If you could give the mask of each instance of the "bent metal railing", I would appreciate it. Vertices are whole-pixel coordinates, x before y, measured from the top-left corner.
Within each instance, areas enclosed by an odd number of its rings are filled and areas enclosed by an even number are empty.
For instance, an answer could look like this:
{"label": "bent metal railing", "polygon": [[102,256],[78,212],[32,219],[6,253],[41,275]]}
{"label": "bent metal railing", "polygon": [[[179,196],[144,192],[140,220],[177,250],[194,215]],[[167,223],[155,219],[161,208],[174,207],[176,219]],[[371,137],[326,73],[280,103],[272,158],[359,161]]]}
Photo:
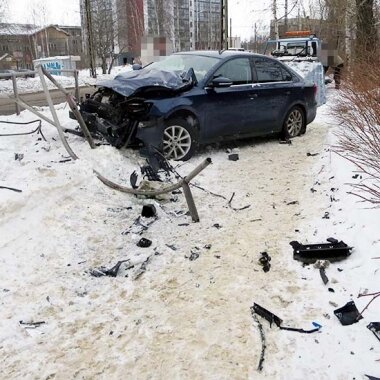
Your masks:
{"label": "bent metal railing", "polygon": [[[38,70],[30,70],[26,71],[9,73],[0,73],[0,79],[11,79],[13,86],[13,95],[15,99],[19,99],[19,93],[17,83],[17,78],[21,77],[26,78],[33,75],[33,76],[38,75]],[[59,69],[60,72],[73,74],[74,79],[75,83],[74,90],[75,88],[75,98],[79,101],[80,94],[79,89],[79,71],[75,69]],[[21,106],[15,101],[15,106],[16,114],[19,115],[21,111]],[[58,71],[51,69],[44,69],[48,72],[54,75]]]}

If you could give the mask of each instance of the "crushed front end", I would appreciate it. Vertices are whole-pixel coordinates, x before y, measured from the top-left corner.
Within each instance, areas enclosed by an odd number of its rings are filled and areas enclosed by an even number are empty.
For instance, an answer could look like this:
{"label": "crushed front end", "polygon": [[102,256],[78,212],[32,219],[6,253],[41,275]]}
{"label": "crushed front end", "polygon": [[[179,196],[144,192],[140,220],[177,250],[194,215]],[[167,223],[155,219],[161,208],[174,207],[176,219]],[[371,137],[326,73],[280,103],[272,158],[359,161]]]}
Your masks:
{"label": "crushed front end", "polygon": [[151,104],[143,98],[136,97],[128,98],[120,94],[109,88],[102,87],[92,95],[86,95],[86,99],[80,103],[79,108],[82,116],[91,133],[102,136],[109,143],[119,149],[130,145],[137,144],[136,134],[138,123],[142,120],[147,117]]}

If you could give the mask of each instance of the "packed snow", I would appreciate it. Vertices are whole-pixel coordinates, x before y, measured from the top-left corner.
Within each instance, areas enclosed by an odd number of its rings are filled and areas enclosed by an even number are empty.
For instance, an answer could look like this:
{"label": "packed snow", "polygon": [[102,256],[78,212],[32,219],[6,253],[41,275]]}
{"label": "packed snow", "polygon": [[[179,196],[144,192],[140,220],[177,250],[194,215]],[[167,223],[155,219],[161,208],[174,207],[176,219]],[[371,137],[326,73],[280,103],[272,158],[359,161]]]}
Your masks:
{"label": "packed snow", "polygon": [[[69,160],[55,129],[43,122],[42,131],[47,140],[36,134],[13,137],[0,137],[0,186],[18,188],[22,193],[0,188],[0,333],[1,373],[4,378],[72,379],[76,378],[119,379],[366,379],[365,374],[380,377],[380,343],[366,327],[370,322],[379,320],[380,300],[376,301],[364,312],[362,321],[343,327],[332,311],[353,299],[360,311],[368,301],[367,297],[357,298],[358,293],[379,291],[380,261],[372,258],[380,256],[379,212],[348,193],[356,169],[331,151],[337,127],[328,113],[336,90],[330,90],[327,104],[319,109],[317,119],[309,126],[306,134],[289,145],[278,144],[277,139],[257,139],[205,147],[191,160],[185,163],[170,162],[183,176],[206,158],[211,156],[213,163],[194,179],[192,190],[200,217],[200,223],[192,223],[183,194],[170,194],[156,200],[138,198],[108,188],[95,177],[93,168],[117,183],[129,186],[130,174],[144,164],[137,150],[119,150],[103,144],[92,151],[83,139],[68,134],[68,141],[80,159],[76,161]],[[292,240],[313,243],[322,242],[332,236],[354,247],[351,256],[326,268],[329,284],[324,285],[316,268],[293,260]],[[262,372],[257,371],[261,350],[260,332],[249,311],[254,301],[284,319],[284,325],[309,329],[314,321],[323,326],[317,333],[307,334],[280,330],[261,318],[267,345]],[[140,216],[142,205],[155,203],[159,218],[144,232],[133,223]],[[120,260],[129,260],[116,277],[93,277],[90,271],[103,267],[112,268]],[[0,134],[30,131],[34,127],[0,123]],[[68,108],[63,104],[56,107],[62,125],[73,128],[77,124],[68,118]],[[264,250],[272,257],[270,271],[265,274],[257,261]],[[8,121],[28,121],[36,118],[25,110],[20,116],[0,117]],[[151,248],[140,248],[135,246],[142,236],[153,241]],[[237,162],[228,160],[227,147],[240,155]],[[34,328],[28,328],[19,322],[46,322]],[[232,204],[239,212],[227,206],[233,192]],[[24,155],[21,160],[15,160],[15,153]],[[200,257],[190,260],[193,251]],[[330,219],[321,219],[327,211]]]}

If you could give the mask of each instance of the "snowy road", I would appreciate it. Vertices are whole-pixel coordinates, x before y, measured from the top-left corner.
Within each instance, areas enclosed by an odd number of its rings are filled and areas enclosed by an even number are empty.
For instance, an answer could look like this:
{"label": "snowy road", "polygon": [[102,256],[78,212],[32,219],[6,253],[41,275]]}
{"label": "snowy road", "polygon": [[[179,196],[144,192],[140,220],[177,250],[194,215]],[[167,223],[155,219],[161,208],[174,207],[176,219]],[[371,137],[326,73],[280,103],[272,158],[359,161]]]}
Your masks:
{"label": "snowy road", "polygon": [[[0,348],[2,377],[10,379],[299,379],[308,372],[308,379],[348,379],[342,365],[329,378],[329,362],[317,366],[297,363],[296,345],[314,345],[320,334],[305,335],[269,329],[264,320],[268,346],[262,374],[257,371],[261,345],[259,332],[251,317],[250,308],[254,301],[277,313],[290,325],[309,328],[312,321],[325,322],[321,308],[312,299],[322,286],[315,278],[302,272],[301,266],[293,261],[289,241],[316,234],[312,226],[306,234],[299,228],[322,216],[329,202],[322,190],[314,196],[310,191],[320,170],[318,163],[321,156],[306,156],[310,152],[329,156],[324,150],[328,126],[324,121],[318,120],[309,126],[306,135],[293,141],[293,145],[281,145],[275,140],[253,140],[238,143],[239,162],[229,161],[224,147],[207,148],[178,169],[183,175],[208,156],[214,162],[195,179],[198,185],[229,198],[235,192],[233,207],[251,206],[241,211],[233,211],[223,199],[192,188],[201,221],[195,225],[181,211],[187,210],[182,193],[156,203],[160,217],[142,236],[153,240],[151,248],[137,248],[136,243],[141,237],[132,233],[122,234],[140,214],[142,205],[152,201],[134,198],[107,188],[93,176],[93,167],[119,183],[128,183],[129,174],[143,162],[136,152],[120,152],[105,145],[92,152],[80,138],[69,136],[69,142],[81,159],[76,162],[59,163],[65,154],[50,127],[43,127],[49,142],[37,141],[36,135],[20,138],[3,138],[0,142],[0,185],[21,188],[22,194],[0,189]],[[93,278],[87,271],[102,266],[111,267],[119,260],[129,259],[135,267],[125,272],[128,276]],[[270,271],[265,274],[257,262],[262,251],[267,251],[272,258]],[[19,325],[19,320],[47,322],[35,329],[26,329]],[[150,256],[147,271],[134,280],[140,266]],[[188,260],[192,250],[200,255],[196,261]],[[24,153],[24,160],[14,160],[14,153]],[[67,110],[60,108],[60,116],[66,118]]]}

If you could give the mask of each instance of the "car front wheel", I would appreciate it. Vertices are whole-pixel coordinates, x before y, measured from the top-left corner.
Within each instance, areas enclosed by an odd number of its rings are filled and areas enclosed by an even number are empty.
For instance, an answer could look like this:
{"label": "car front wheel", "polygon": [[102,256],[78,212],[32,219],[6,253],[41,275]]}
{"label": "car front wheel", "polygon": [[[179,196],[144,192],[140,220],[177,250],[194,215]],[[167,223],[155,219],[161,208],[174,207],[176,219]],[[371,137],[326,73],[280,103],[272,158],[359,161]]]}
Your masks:
{"label": "car front wheel", "polygon": [[301,108],[296,106],[291,109],[287,115],[284,122],[283,129],[283,137],[288,138],[292,138],[298,136],[303,132],[303,134],[306,126],[304,114]]}
{"label": "car front wheel", "polygon": [[168,159],[180,160],[185,161],[191,158],[195,151],[197,143],[196,137],[197,135],[195,128],[187,121],[183,119],[171,119],[168,123],[163,132],[163,140],[162,140],[164,156]]}

